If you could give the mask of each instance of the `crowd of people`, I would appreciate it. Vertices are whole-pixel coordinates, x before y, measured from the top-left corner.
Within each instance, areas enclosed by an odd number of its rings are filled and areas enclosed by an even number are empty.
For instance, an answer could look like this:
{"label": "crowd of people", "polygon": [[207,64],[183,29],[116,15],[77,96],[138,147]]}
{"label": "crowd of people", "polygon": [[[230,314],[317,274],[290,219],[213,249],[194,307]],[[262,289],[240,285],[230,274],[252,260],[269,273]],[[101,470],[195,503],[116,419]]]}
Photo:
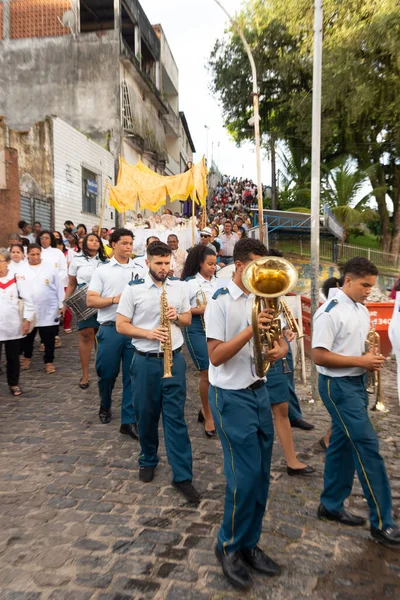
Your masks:
{"label": "crowd of people", "polygon": [[[281,568],[257,546],[267,500],[274,425],[285,455],[288,476],[312,477],[315,469],[297,459],[291,428],[311,430],[315,427],[304,420],[295,388],[290,344],[296,335],[282,319],[282,334],[264,354],[271,365],[266,378],[255,371],[252,316],[253,297],[241,278],[249,263],[258,258],[283,255],[246,236],[251,221],[242,204],[254,200],[254,185],[246,180],[225,180],[216,193],[215,206],[209,212],[207,225],[199,226],[199,243],[187,251],[179,247],[179,236],[170,232],[166,244],[155,236],[148,237],[144,256],[134,256],[134,232],[127,228],[91,229],[66,221],[62,232],[43,230],[40,223],[19,222],[19,232],[10,234],[8,248],[0,248],[0,341],[5,350],[7,383],[13,397],[24,393],[19,382],[20,370],[29,371],[38,332],[47,375],[56,372],[55,349],[61,344],[60,327],[69,335],[76,326],[65,301],[82,292],[90,315],[76,323],[82,372],[77,384],[84,391],[91,386],[90,358],[97,339],[96,368],[99,399],[98,416],[104,426],[112,421],[113,391],[118,375],[122,370],[122,398],[120,432],[140,442],[138,479],[147,484],[153,480],[158,462],[158,428],[161,415],[167,456],[172,470],[172,484],[191,503],[202,499],[193,484],[192,449],[184,412],[186,397],[186,364],[182,351],[184,343],[199,374],[199,420],[208,439],[218,435],[223,449],[227,483],[224,516],[215,553],[229,582],[244,590],[251,586],[249,566],[268,575],[278,575]],[[319,366],[321,395],[332,418],[332,429],[320,443],[327,452],[325,486],[317,516],[349,525],[362,525],[366,520],[348,513],[342,504],[350,492],[355,469],[358,473],[371,513],[371,533],[379,542],[394,546],[400,545],[400,532],[391,518],[390,488],[362,393],[365,369],[379,369],[383,358],[365,352],[362,338],[369,323],[363,301],[376,279],[376,268],[367,259],[354,259],[347,264],[336,297],[328,299],[317,314],[313,344],[315,362]],[[257,318],[260,331],[267,329],[274,316],[270,309],[262,309]],[[221,268],[232,265],[231,277],[221,277]],[[358,414],[353,414],[348,399],[356,397]],[[346,460],[346,482],[340,482]],[[235,201],[232,206],[222,201],[228,197]]]}

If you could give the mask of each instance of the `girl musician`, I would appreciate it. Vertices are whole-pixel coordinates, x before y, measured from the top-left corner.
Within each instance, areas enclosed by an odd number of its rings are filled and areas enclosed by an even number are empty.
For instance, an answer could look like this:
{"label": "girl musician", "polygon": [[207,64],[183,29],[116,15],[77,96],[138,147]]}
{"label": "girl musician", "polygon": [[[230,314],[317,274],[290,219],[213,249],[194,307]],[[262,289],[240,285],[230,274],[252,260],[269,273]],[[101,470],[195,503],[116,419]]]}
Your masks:
{"label": "girl musician", "polygon": [[186,281],[189,288],[189,294],[191,306],[192,320],[191,324],[183,329],[186,344],[195,367],[200,371],[200,396],[202,407],[199,412],[198,421],[204,424],[205,433],[207,437],[214,437],[216,432],[208,401],[208,391],[209,383],[208,374],[209,362],[204,322],[204,314],[207,303],[220,285],[215,276],[217,258],[215,252],[206,246],[198,245],[190,250],[183,269],[181,280]]}
{"label": "girl musician", "polygon": [[[91,233],[83,239],[82,251],[75,254],[69,267],[69,280],[66,292],[66,299],[78,288],[89,283],[95,270],[99,267],[109,262],[106,256],[100,237],[96,234]],[[79,341],[79,351],[82,369],[82,376],[79,383],[80,389],[87,389],[89,386],[89,365],[91,352],[99,325],[97,318],[96,314],[83,321],[78,321]]]}

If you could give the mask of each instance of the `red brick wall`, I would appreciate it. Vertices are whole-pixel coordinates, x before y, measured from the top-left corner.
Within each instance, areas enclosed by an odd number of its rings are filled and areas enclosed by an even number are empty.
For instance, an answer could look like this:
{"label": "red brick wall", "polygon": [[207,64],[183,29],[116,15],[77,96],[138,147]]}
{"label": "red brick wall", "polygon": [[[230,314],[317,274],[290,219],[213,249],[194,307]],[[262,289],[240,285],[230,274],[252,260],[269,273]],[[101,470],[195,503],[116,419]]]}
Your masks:
{"label": "red brick wall", "polygon": [[14,39],[38,37],[50,37],[70,34],[70,30],[62,26],[58,18],[61,19],[65,11],[71,8],[70,0],[12,0],[10,6],[10,38]]}
{"label": "red brick wall", "polygon": [[18,166],[18,154],[16,150],[5,148],[6,174],[6,182],[7,190],[0,189],[0,246],[5,246],[7,243],[7,237],[9,233],[18,231],[17,223],[20,219],[20,192]]}

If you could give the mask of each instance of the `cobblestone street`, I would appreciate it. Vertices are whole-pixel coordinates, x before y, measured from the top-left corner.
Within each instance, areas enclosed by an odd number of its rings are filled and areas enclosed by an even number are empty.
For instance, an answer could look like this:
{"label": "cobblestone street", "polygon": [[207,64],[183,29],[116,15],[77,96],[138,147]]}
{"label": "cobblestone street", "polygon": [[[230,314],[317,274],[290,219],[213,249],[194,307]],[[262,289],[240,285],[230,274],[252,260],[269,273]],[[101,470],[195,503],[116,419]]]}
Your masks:
{"label": "cobblestone street", "polygon": [[[69,336],[62,335],[62,348],[56,350],[56,375],[45,376],[41,355],[37,345],[30,371],[22,373],[21,384],[25,392],[19,399],[9,395],[4,372],[0,379],[1,416],[0,443],[0,600],[120,600],[153,598],[157,600],[232,600],[243,596],[225,582],[213,551],[223,509],[224,483],[221,448],[218,440],[208,440],[197,422],[198,403],[198,377],[188,359],[188,399],[186,412],[193,447],[195,483],[203,496],[199,506],[189,505],[170,485],[171,475],[162,443],[160,461],[153,484],[143,484],[138,481],[137,464],[138,443],[119,433],[120,386],[115,393],[112,424],[102,425],[99,420],[97,388],[93,369],[90,389],[79,390],[80,368],[76,333]],[[316,468],[317,476],[307,479],[287,477],[279,441],[275,441],[269,505],[260,545],[284,568],[282,576],[273,580],[254,575],[255,585],[248,598],[291,600],[306,598],[317,600],[355,600],[400,598],[400,553],[379,546],[370,539],[369,529],[349,528],[316,520],[316,514],[322,483],[324,454],[318,443],[330,422],[322,404],[307,402],[308,389],[298,385],[305,419],[317,425],[312,432],[295,431],[295,442],[300,458]],[[392,484],[395,514],[400,512],[400,415],[395,388],[395,365],[391,362],[385,369],[385,401],[390,413],[373,415]],[[357,513],[366,514],[366,505],[357,480],[350,505]]]}

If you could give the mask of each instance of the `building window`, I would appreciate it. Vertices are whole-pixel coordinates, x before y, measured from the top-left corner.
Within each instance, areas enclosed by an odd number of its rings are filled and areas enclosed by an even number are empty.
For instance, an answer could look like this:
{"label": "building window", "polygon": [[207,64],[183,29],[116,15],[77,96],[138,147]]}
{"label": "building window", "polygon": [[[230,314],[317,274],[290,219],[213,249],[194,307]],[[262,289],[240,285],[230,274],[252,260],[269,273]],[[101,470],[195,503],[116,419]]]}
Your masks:
{"label": "building window", "polygon": [[82,211],[88,213],[97,215],[98,184],[98,175],[95,173],[85,168],[82,168]]}
{"label": "building window", "polygon": [[111,30],[114,30],[114,0],[102,0],[102,3],[97,0],[85,0],[80,2],[80,29],[81,33],[85,32]]}

